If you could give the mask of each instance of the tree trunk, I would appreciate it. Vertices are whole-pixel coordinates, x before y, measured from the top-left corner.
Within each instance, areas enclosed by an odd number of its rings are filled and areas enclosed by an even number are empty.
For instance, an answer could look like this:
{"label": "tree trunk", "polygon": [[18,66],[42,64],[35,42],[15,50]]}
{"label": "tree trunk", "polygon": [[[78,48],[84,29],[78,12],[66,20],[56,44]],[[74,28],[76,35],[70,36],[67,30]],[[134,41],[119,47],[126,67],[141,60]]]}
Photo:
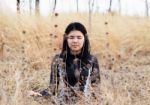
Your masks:
{"label": "tree trunk", "polygon": [[31,15],[32,12],[32,0],[29,0],[29,9]]}
{"label": "tree trunk", "polygon": [[119,10],[119,14],[121,14],[121,0],[118,0]]}
{"label": "tree trunk", "polygon": [[20,13],[20,0],[17,0],[17,12]]}
{"label": "tree trunk", "polygon": [[147,18],[149,15],[149,9],[148,0],[145,0],[146,13]]}
{"label": "tree trunk", "polygon": [[108,13],[109,12],[113,11],[111,9],[112,4],[112,0],[110,0],[109,5]]}
{"label": "tree trunk", "polygon": [[40,13],[39,8],[39,6],[40,0],[36,0],[35,3],[35,8],[36,14],[39,14]]}
{"label": "tree trunk", "polygon": [[57,0],[54,0],[54,2],[53,13],[55,12],[57,3]]}
{"label": "tree trunk", "polygon": [[76,5],[77,3],[76,7],[77,5],[77,13],[79,11],[78,4],[78,0],[76,0]]}
{"label": "tree trunk", "polygon": [[89,0],[88,4],[89,6],[89,32],[91,32],[92,28],[91,30],[92,26],[92,15],[94,4],[94,0],[91,2],[91,0]]}

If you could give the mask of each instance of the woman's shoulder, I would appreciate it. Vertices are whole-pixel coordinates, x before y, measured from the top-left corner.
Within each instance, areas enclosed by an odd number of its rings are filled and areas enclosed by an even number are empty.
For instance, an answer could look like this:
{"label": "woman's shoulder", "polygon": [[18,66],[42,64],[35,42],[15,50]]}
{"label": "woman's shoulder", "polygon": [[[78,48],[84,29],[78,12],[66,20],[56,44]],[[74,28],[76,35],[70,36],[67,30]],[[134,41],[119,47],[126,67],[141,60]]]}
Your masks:
{"label": "woman's shoulder", "polygon": [[57,54],[53,57],[53,61],[57,61],[55,62],[59,61],[63,61],[63,56],[61,54]]}
{"label": "woman's shoulder", "polygon": [[55,56],[54,54],[54,58],[59,58],[60,56],[60,54],[56,54]]}
{"label": "woman's shoulder", "polygon": [[95,61],[97,61],[97,57],[95,55],[91,54],[90,56],[90,60]]}
{"label": "woman's shoulder", "polygon": [[60,56],[61,55],[57,54],[53,56],[52,59],[51,65],[54,66],[56,66],[58,64]]}
{"label": "woman's shoulder", "polygon": [[57,54],[52,57],[52,61],[55,62],[60,58],[60,54]]}
{"label": "woman's shoulder", "polygon": [[95,55],[91,54],[86,58],[87,62],[88,63],[93,64],[97,63],[96,64],[98,63],[97,57]]}

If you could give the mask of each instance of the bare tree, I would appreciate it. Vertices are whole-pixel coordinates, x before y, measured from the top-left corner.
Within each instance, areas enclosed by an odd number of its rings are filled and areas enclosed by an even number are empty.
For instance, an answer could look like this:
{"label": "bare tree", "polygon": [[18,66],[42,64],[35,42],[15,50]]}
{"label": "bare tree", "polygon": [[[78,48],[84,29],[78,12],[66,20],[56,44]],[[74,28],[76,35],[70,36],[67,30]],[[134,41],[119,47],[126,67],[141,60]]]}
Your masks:
{"label": "bare tree", "polygon": [[109,12],[113,11],[111,10],[112,4],[112,0],[110,0],[109,5],[108,13]]}
{"label": "bare tree", "polygon": [[32,12],[32,0],[29,0],[29,9],[31,15]]}
{"label": "bare tree", "polygon": [[77,13],[79,11],[78,4],[78,0],[76,0],[76,5],[77,3],[76,7],[77,5]]}
{"label": "bare tree", "polygon": [[57,0],[54,0],[54,4],[53,11],[54,13],[56,8],[57,2]]}
{"label": "bare tree", "polygon": [[89,31],[91,31],[92,25],[92,14],[94,6],[94,4],[95,0],[91,0],[93,1],[89,0],[88,2],[89,8]]}
{"label": "bare tree", "polygon": [[148,0],[145,0],[146,13],[147,18],[149,15],[149,7]]}
{"label": "bare tree", "polygon": [[35,3],[35,8],[36,14],[39,14],[40,13],[39,6],[40,0],[36,0]]}
{"label": "bare tree", "polygon": [[121,0],[118,0],[119,10],[119,14],[121,14]]}
{"label": "bare tree", "polygon": [[20,0],[17,0],[17,5],[16,3],[17,7],[17,12],[20,13]]}

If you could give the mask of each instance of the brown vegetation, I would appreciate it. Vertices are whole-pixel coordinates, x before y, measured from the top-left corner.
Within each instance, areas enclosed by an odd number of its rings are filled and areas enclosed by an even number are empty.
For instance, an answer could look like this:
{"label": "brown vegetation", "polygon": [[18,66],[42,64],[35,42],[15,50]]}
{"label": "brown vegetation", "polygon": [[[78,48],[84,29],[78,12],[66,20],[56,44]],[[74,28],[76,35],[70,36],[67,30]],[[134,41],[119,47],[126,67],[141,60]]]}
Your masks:
{"label": "brown vegetation", "polygon": [[[88,14],[83,13],[81,14],[52,14],[47,17],[34,16],[24,15],[18,15],[9,13],[9,15],[5,14],[0,14],[0,105],[48,105],[48,103],[44,100],[40,103],[32,98],[27,96],[27,91],[32,89],[35,90],[41,90],[47,87],[48,85],[50,69],[50,65],[52,58],[55,54],[60,52],[62,36],[65,28],[67,24],[73,21],[79,21],[86,25],[88,30]],[[149,19],[142,18],[136,17],[123,17],[115,15],[111,16],[108,14],[93,14],[92,21],[92,25],[90,30],[89,36],[91,43],[92,48],[91,49],[93,54],[95,54],[99,59],[100,66],[101,70],[101,79],[100,90],[97,94],[97,99],[90,102],[94,105],[149,105],[150,101],[150,61],[150,34],[150,26]],[[80,100],[79,104],[84,104],[84,100]]]}

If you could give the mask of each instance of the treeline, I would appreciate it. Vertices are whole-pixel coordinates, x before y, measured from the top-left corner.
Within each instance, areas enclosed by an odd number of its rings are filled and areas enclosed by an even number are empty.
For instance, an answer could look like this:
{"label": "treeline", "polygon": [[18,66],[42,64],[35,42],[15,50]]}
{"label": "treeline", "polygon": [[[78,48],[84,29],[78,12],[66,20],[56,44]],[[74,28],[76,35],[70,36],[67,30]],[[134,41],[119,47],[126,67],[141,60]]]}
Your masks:
{"label": "treeline", "polygon": [[[42,0],[17,0],[16,3],[16,8],[18,13],[21,13],[21,4],[26,3],[23,1],[28,1],[29,3],[27,4],[29,4],[28,8],[29,6],[29,10],[30,12],[33,11],[37,14],[40,14],[40,1]],[[88,5],[88,11],[90,15],[93,11],[95,7],[97,10],[98,12],[98,10],[101,6],[101,4],[102,4],[100,0],[86,0]],[[68,0],[65,1],[66,0],[60,0],[62,1],[56,0],[49,0],[50,6],[52,8],[51,12],[55,12],[57,5],[59,2],[66,1],[64,2],[68,3]],[[148,0],[144,0],[143,2],[145,3],[145,16],[147,16],[148,18],[149,14],[149,4]],[[115,1],[111,0],[108,0],[107,5],[108,3],[107,10],[105,11],[110,12],[114,12],[112,8],[112,6],[113,2],[117,2]],[[79,11],[79,7],[81,6],[80,2],[81,4],[80,0],[70,0],[74,2],[74,6],[76,7],[76,12],[78,13]],[[118,3],[117,3],[118,7],[118,14],[121,14],[123,2],[123,0],[117,0]],[[85,6],[85,4],[82,4],[82,6]],[[32,3],[33,5],[34,3],[34,9],[33,7]],[[96,3],[100,2],[99,3],[99,4]],[[135,5],[136,7],[136,4]]]}

